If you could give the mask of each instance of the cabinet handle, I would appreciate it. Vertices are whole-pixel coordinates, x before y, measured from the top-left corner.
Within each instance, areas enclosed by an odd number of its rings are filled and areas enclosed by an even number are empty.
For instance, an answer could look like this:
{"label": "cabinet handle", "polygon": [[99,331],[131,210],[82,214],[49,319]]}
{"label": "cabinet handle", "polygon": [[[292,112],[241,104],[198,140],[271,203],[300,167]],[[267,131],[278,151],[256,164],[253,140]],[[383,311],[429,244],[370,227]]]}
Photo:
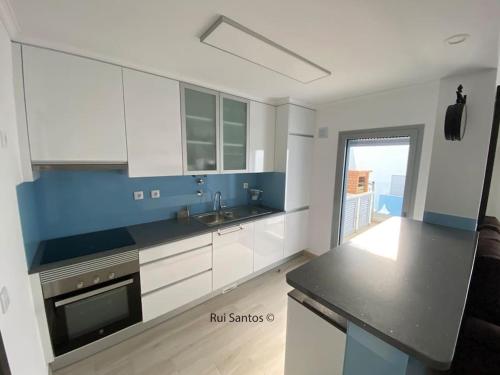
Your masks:
{"label": "cabinet handle", "polygon": [[245,228],[241,225],[239,225],[239,226],[233,229],[234,228],[231,228],[227,230],[220,230],[220,228],[217,232],[218,235],[220,236],[236,232],[244,229]]}

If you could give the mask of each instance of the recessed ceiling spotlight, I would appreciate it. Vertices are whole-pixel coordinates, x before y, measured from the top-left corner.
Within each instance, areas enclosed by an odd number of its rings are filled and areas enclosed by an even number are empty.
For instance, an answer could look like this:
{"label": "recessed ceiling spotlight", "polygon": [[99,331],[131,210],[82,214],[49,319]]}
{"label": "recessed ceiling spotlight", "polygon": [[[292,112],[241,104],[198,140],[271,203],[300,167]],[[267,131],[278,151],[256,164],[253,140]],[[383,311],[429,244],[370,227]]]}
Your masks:
{"label": "recessed ceiling spotlight", "polygon": [[446,42],[450,45],[455,45],[460,44],[466,41],[470,36],[471,35],[464,33],[460,33],[462,34],[456,34],[449,37],[445,39],[445,43]]}

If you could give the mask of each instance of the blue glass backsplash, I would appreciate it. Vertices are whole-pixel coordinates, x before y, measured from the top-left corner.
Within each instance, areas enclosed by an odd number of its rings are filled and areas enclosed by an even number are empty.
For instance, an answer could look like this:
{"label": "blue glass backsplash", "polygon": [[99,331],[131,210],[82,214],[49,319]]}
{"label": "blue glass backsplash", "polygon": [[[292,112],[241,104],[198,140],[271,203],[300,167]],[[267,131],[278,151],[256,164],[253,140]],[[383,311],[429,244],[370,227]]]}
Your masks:
{"label": "blue glass backsplash", "polygon": [[[250,188],[255,187],[264,190],[262,204],[283,210],[284,203],[285,175],[281,173],[207,175],[204,184],[198,187],[193,176],[156,177],[146,178],[129,178],[126,172],[120,171],[43,171],[37,181],[19,185],[17,190],[21,220],[28,262],[33,258],[38,242],[42,240],[172,218],[181,207],[189,206],[192,214],[211,210],[213,193],[221,191],[223,200],[229,207],[250,203],[247,190],[243,189],[243,183],[247,182]],[[144,199],[136,202],[133,198],[133,191],[144,191]],[[161,195],[159,199],[150,199],[150,190],[160,189]],[[197,189],[202,189],[205,194],[200,197],[196,195]]]}

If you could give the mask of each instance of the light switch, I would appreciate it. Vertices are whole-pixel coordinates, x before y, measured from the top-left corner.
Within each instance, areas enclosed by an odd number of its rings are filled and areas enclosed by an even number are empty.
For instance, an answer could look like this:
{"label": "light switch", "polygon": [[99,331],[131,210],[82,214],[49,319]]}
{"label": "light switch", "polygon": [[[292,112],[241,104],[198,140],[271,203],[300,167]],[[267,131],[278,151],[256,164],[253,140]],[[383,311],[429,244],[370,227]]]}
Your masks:
{"label": "light switch", "polygon": [[134,200],[142,200],[144,199],[144,195],[143,191],[135,191],[133,195],[134,196]]}
{"label": "light switch", "polygon": [[246,182],[244,182],[243,185],[243,189],[248,189],[249,188],[249,184]]}
{"label": "light switch", "polygon": [[0,305],[2,314],[6,314],[10,305],[10,299],[6,288],[4,285],[0,291]]}
{"label": "light switch", "polygon": [[151,190],[150,195],[152,199],[156,199],[160,198],[160,190]]}

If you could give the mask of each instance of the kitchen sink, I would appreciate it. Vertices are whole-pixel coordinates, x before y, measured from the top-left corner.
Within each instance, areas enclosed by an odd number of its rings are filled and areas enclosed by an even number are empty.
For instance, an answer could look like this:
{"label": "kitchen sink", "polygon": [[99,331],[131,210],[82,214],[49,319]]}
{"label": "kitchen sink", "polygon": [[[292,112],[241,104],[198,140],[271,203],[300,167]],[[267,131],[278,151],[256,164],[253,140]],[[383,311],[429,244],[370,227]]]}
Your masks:
{"label": "kitchen sink", "polygon": [[215,212],[211,212],[203,214],[193,216],[196,220],[209,226],[212,226],[222,224],[224,221],[224,217],[221,213]]}
{"label": "kitchen sink", "polygon": [[214,211],[196,215],[193,216],[194,219],[208,226],[215,226],[228,223],[259,216],[271,213],[272,211],[261,207],[247,206],[238,206],[240,207],[229,208],[216,212]]}

